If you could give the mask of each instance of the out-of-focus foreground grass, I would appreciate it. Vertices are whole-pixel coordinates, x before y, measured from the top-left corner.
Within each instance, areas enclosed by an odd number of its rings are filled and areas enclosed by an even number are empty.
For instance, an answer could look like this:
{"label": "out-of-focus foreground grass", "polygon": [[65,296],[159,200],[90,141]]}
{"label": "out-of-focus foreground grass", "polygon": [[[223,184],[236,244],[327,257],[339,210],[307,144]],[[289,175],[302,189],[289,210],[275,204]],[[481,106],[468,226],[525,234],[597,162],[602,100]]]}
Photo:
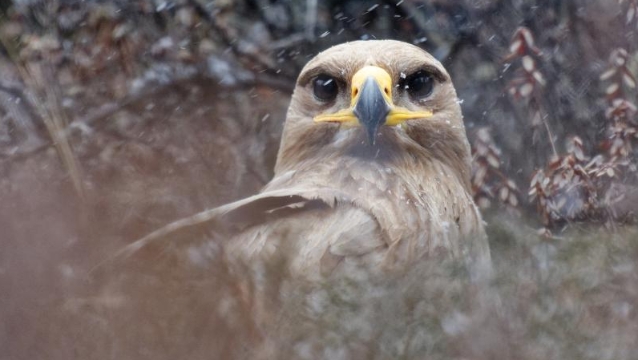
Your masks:
{"label": "out-of-focus foreground grass", "polygon": [[[627,69],[636,75],[635,18],[628,18],[637,1],[402,1],[398,2],[348,1],[343,3],[236,1],[17,1],[1,2],[0,120],[0,359],[169,359],[182,358],[199,359],[638,359],[638,231],[633,224],[582,218],[545,224],[526,195],[535,168],[544,168],[553,153],[543,124],[531,124],[539,111],[553,134],[558,153],[608,154],[597,146],[609,138],[607,114],[618,94],[608,100],[609,79],[599,79],[611,65],[609,56],[618,48],[626,48]],[[296,73],[312,54],[334,43],[372,37],[398,38],[427,48],[449,68],[459,93],[471,142],[493,155],[499,146],[497,179],[513,179],[519,188],[507,186],[506,206],[499,206],[500,190],[492,194],[492,209],[485,214],[496,274],[486,286],[473,285],[459,264],[443,261],[426,262],[391,280],[359,283],[340,279],[312,285],[292,281],[276,264],[265,270],[266,292],[255,292],[247,275],[229,270],[221,246],[201,252],[218,260],[196,271],[159,252],[143,252],[125,261],[102,263],[121,247],[171,221],[254,193],[270,178],[287,103]],[[531,64],[505,62],[520,25],[530,30],[543,54]],[[522,76],[540,69],[547,83],[534,94],[534,102],[517,100],[506,93],[519,74],[512,69],[523,69]],[[629,199],[636,194],[635,171],[613,176]],[[539,236],[536,228],[550,224],[555,237]],[[582,146],[562,146],[571,134],[580,136]],[[175,242],[208,236],[207,232],[182,234]],[[622,97],[635,102],[635,91],[624,84]],[[488,126],[493,145],[476,133]],[[636,206],[625,202],[629,219]],[[516,194],[516,209],[512,209],[511,193]],[[636,162],[632,148],[626,156]]]}

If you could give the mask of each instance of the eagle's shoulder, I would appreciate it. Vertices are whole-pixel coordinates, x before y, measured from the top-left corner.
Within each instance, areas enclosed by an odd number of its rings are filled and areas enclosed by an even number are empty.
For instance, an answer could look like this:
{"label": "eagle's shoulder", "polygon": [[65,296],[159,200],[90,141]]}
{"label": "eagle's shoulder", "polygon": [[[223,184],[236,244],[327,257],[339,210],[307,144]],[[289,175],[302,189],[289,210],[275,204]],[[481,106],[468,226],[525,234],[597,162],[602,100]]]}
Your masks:
{"label": "eagle's shoulder", "polygon": [[276,261],[287,263],[291,272],[307,278],[313,278],[330,274],[338,267],[350,266],[354,263],[373,265],[382,262],[389,246],[388,238],[373,213],[346,194],[336,189],[324,187],[320,188],[300,189],[290,188],[283,190],[268,191],[241,202],[221,208],[226,237],[225,242],[228,255],[245,263],[254,263]]}

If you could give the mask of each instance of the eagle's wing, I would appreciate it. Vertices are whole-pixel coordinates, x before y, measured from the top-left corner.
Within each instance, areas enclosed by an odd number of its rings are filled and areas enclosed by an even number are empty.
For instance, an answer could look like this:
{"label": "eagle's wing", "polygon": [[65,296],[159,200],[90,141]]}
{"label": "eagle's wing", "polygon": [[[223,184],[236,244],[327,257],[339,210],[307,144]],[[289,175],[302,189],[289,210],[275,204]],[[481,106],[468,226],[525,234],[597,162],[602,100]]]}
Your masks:
{"label": "eagle's wing", "polygon": [[231,236],[225,241],[227,253],[230,257],[249,264],[264,263],[274,260],[285,263],[292,274],[308,279],[315,279],[331,274],[338,266],[351,275],[364,264],[367,272],[375,272],[383,260],[389,245],[387,238],[374,215],[334,189],[315,189],[310,191],[295,192],[283,201],[280,197],[275,202],[272,193],[265,193],[253,201],[234,208],[225,214],[225,225],[235,226],[230,232]]}
{"label": "eagle's wing", "polygon": [[[364,209],[343,192],[330,188],[288,188],[269,191],[173,222],[130,244],[117,253],[116,258],[126,258],[143,249],[165,254],[173,253],[180,259],[196,263],[202,262],[202,255],[212,246],[221,247],[228,256],[244,263],[267,261],[284,257],[289,262],[290,272],[308,278],[329,274],[347,258],[374,257],[374,261],[366,260],[368,270],[377,268],[390,244],[377,220],[371,212]],[[203,237],[200,229],[209,229]]]}

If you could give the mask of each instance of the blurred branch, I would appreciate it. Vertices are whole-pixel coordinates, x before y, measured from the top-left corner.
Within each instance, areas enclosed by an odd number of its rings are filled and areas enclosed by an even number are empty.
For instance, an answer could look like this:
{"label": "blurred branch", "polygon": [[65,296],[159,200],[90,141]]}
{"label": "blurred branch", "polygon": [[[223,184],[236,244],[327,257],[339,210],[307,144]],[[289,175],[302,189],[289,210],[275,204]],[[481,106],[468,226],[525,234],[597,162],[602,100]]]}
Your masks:
{"label": "blurred branch", "polygon": [[19,98],[24,99],[25,97],[23,92],[20,88],[10,85],[5,84],[0,81],[0,91],[2,91],[9,94]]}
{"label": "blurred branch", "polygon": [[268,47],[268,50],[273,51],[292,47],[298,45],[306,40],[306,35],[299,33],[295,33],[285,38],[271,42]]}
{"label": "blurred branch", "polygon": [[[65,129],[68,124],[68,118],[61,104],[61,93],[59,84],[54,78],[55,71],[50,62],[34,62],[22,61],[18,55],[17,48],[10,46],[11,42],[6,38],[4,33],[0,33],[0,43],[7,53],[6,57],[13,66],[19,77],[29,91],[18,91],[17,94],[28,109],[39,116],[45,126],[63,164],[69,174],[77,194],[83,200],[85,196],[85,191],[81,176],[80,168],[70,143],[65,133]],[[25,128],[29,143],[34,143],[33,138],[35,132],[32,128],[33,119],[26,119],[23,113],[18,114],[14,111],[15,120],[21,123]],[[35,145],[29,152],[39,151],[42,145]],[[5,91],[12,91],[17,89],[6,88]],[[38,92],[43,97],[38,99]]]}
{"label": "blurred branch", "polygon": [[65,167],[69,173],[77,194],[80,198],[84,199],[85,195],[85,191],[82,179],[80,167],[67,135],[66,131],[69,121],[66,113],[61,105],[61,96],[59,85],[53,79],[53,75],[54,70],[50,68],[50,64],[40,64],[23,67],[18,66],[23,80],[27,86],[35,91],[43,91],[44,101],[40,101],[33,96],[29,96],[30,102],[44,122],[55,147]]}
{"label": "blurred branch", "polygon": [[188,4],[194,8],[198,15],[202,17],[215,31],[225,45],[228,46],[238,59],[246,59],[259,65],[267,73],[271,75],[280,77],[283,76],[288,77],[288,74],[284,74],[269,57],[257,51],[258,47],[253,44],[249,44],[252,46],[239,46],[239,42],[235,39],[231,39],[229,35],[230,31],[216,19],[219,14],[214,16],[195,0],[188,0]]}
{"label": "blurred branch", "polygon": [[315,37],[315,32],[317,20],[317,0],[306,0],[306,4],[307,10],[306,8],[305,25],[306,23],[305,34],[306,38],[310,41],[314,41]]}
{"label": "blurred branch", "polygon": [[[176,81],[163,84],[158,84],[151,87],[145,91],[130,95],[116,102],[105,103],[95,110],[83,116],[73,119],[62,129],[60,133],[62,137],[67,138],[74,129],[81,126],[95,126],[95,124],[113,115],[129,106],[165,91],[172,89],[179,83],[188,79]],[[227,91],[239,91],[248,89],[257,86],[264,86],[276,89],[287,93],[291,93],[294,87],[294,83],[285,79],[280,79],[264,74],[257,74],[252,81],[245,80],[232,86],[224,85],[218,85]],[[8,159],[14,161],[27,160],[30,155],[34,155],[54,146],[54,142],[49,139],[42,143],[23,151],[17,151],[6,153],[0,153],[0,158]],[[14,86],[7,85],[0,83],[0,90],[17,97],[24,99],[26,104],[30,104],[24,92],[20,89]],[[263,182],[263,176],[259,175],[259,179]],[[34,106],[29,105],[33,110],[37,110]]]}
{"label": "blurred branch", "polygon": [[245,82],[240,85],[240,87],[251,87],[257,85],[263,85],[275,88],[284,91],[288,93],[292,93],[296,82],[290,80],[286,78],[282,79],[263,74],[257,74],[254,82]]}
{"label": "blurred branch", "polygon": [[387,1],[393,5],[400,7],[407,15],[408,13],[408,18],[418,29],[424,33],[428,34],[428,42],[433,45],[433,48],[439,48],[445,44],[445,41],[439,35],[428,30],[428,20],[421,10],[411,1],[401,1],[397,4],[393,3],[393,1]]}

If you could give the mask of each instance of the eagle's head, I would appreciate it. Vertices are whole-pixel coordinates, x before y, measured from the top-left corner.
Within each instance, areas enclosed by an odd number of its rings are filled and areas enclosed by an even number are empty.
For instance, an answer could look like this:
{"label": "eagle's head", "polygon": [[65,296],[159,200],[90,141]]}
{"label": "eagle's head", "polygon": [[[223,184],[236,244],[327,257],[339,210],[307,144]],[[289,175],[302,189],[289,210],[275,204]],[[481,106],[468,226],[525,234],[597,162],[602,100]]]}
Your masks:
{"label": "eagle's head", "polygon": [[351,42],[335,46],[317,55],[304,67],[299,76],[289,109],[275,172],[293,169],[302,162],[321,162],[336,156],[361,156],[370,161],[398,161],[405,157],[412,157],[422,161],[440,161],[451,167],[468,185],[470,153],[458,99],[449,75],[440,62],[421,48],[402,42],[390,40],[372,40]]}

